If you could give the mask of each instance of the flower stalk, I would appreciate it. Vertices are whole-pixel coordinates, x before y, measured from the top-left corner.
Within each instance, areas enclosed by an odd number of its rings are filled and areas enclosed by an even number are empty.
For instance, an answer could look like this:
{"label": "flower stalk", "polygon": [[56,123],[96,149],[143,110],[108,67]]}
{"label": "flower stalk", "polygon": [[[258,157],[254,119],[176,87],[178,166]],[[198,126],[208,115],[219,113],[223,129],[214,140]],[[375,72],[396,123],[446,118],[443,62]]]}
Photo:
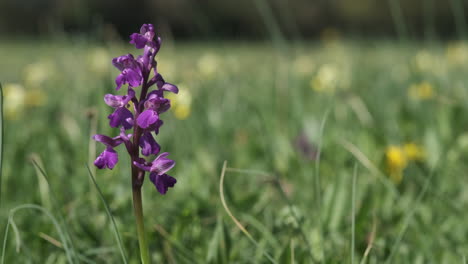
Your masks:
{"label": "flower stalk", "polygon": [[139,243],[140,251],[140,255],[142,264],[150,264],[149,250],[146,238],[143,217],[142,203],[141,186],[132,188],[133,196],[133,203],[134,211],[136,222],[138,239]]}
{"label": "flower stalk", "polygon": [[[101,169],[106,168],[113,169],[118,161],[118,153],[113,149],[123,143],[131,158],[133,203],[142,264],[150,264],[150,258],[148,244],[146,238],[143,218],[142,199],[141,191],[146,172],[150,173],[149,178],[158,192],[164,195],[168,189],[176,184],[176,179],[166,173],[175,165],[175,161],[167,158],[168,152],[160,153],[161,148],[153,136],[159,134],[159,130],[163,123],[159,116],[170,108],[170,100],[164,97],[166,92],[178,93],[178,88],[174,85],[166,82],[158,71],[155,57],[161,46],[161,39],[155,35],[154,28],[152,24],[144,24],[141,28],[139,33],[133,33],[130,37],[130,42],[138,49],[143,49],[143,54],[135,59],[133,55],[129,54],[114,58],[112,62],[115,67],[120,70],[120,74],[116,77],[116,90],[121,89],[123,85],[128,85],[127,93],[123,95],[106,94],[104,98],[105,103],[114,109],[113,113],[108,116],[110,126],[121,129],[119,135],[114,137],[103,135],[94,135],[93,139],[104,144],[106,148],[94,161],[95,166]],[[126,130],[134,130],[129,135]],[[138,89],[140,93],[137,97]]]}

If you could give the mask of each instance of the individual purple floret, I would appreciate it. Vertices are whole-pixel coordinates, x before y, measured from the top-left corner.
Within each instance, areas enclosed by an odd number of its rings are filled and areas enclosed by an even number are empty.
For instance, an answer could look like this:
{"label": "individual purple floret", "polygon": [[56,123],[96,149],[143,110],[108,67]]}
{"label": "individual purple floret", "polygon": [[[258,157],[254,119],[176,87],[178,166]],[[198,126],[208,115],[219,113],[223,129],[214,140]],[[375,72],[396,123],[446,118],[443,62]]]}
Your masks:
{"label": "individual purple floret", "polygon": [[139,63],[134,59],[133,55],[129,54],[128,55],[124,55],[113,59],[112,62],[115,67],[121,71],[121,74],[118,75],[115,81],[117,85],[116,89],[119,90],[123,84],[127,84],[131,87],[136,87],[142,85],[143,79],[142,70]]}
{"label": "individual purple floret", "polygon": [[117,153],[113,148],[109,147],[107,147],[97,158],[94,163],[99,169],[102,169],[106,167],[112,170],[118,161],[118,157]]}
{"label": "individual purple floret", "polygon": [[168,187],[173,187],[177,180],[165,173],[170,170],[175,165],[174,161],[167,158],[167,156],[170,154],[166,152],[161,154],[156,158],[155,158],[153,162],[146,162],[143,158],[138,161],[134,161],[134,165],[145,171],[150,172],[150,179],[156,187],[156,189],[162,194],[166,194]]}
{"label": "individual purple floret", "polygon": [[[118,156],[114,148],[120,145],[124,144],[131,158],[132,164],[132,182],[134,188],[140,188],[143,183],[145,173],[149,172],[151,181],[161,194],[165,194],[169,187],[173,187],[177,181],[165,173],[175,166],[175,161],[166,158],[170,154],[166,152],[159,154],[161,149],[154,136],[159,133],[159,129],[162,125],[161,115],[171,107],[170,100],[164,97],[165,92],[178,93],[178,88],[174,85],[166,82],[157,70],[155,57],[161,46],[161,39],[155,35],[154,27],[150,24],[144,24],[141,28],[139,33],[130,34],[130,43],[138,49],[143,49],[143,53],[136,58],[131,54],[120,56],[113,59],[112,63],[120,72],[115,81],[117,90],[127,84],[127,93],[122,95],[105,94],[104,102],[115,110],[108,117],[110,127],[120,128],[120,134],[114,138],[103,135],[95,135],[93,139],[104,144],[106,148],[96,159],[94,163],[99,169],[107,168],[113,169],[118,161]],[[139,156],[141,152],[142,156],[160,155],[155,158],[150,162]],[[126,134],[126,130],[134,129],[132,134]]]}

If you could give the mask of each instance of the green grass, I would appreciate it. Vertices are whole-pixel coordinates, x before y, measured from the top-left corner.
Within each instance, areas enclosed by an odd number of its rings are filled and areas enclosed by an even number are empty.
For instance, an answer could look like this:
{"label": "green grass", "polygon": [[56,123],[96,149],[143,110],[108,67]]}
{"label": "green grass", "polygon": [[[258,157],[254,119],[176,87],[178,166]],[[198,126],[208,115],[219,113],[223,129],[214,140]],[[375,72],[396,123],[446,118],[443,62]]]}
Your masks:
{"label": "green grass", "polygon": [[[169,82],[177,84],[192,97],[190,117],[179,121],[171,110],[162,117],[165,123],[157,140],[177,163],[172,172],[179,182],[162,197],[147,180],[143,188],[145,221],[153,262],[159,263],[385,263],[463,263],[468,253],[468,199],[467,156],[468,152],[467,89],[468,46],[445,43],[396,42],[387,40],[355,41],[285,43],[287,50],[265,43],[225,42],[209,43],[165,43],[158,57],[160,72]],[[5,98],[4,147],[0,214],[2,239],[8,221],[10,222],[3,263],[122,263],[126,255],[129,263],[139,263],[139,253],[131,201],[130,162],[123,149],[119,149],[119,163],[114,170],[87,170],[87,164],[104,148],[89,141],[93,131],[114,136],[118,132],[108,127],[107,117],[111,110],[103,103],[103,94],[114,92],[113,78],[118,72],[111,68],[110,58],[132,51],[131,46],[116,43],[94,44],[84,40],[70,41],[5,41],[0,44],[0,77]],[[424,161],[410,162],[399,185],[389,179],[385,165],[385,149],[391,145],[401,145],[413,141],[426,150]],[[46,104],[20,106],[14,114],[10,83],[22,84],[29,102],[37,102],[40,91],[45,94]],[[424,81],[432,85],[435,96],[428,100],[417,100],[408,95],[409,86]],[[306,159],[294,144],[301,133],[307,136],[316,151],[321,150],[316,160]],[[252,237],[246,236],[228,215],[221,202],[219,184],[224,160],[228,163],[224,177],[224,199],[233,215]],[[333,91],[320,92],[311,88],[313,82],[334,87]],[[90,66],[93,57],[109,66],[98,71],[99,66]],[[96,187],[88,173],[93,174],[100,191]],[[119,247],[120,236],[124,250]]]}

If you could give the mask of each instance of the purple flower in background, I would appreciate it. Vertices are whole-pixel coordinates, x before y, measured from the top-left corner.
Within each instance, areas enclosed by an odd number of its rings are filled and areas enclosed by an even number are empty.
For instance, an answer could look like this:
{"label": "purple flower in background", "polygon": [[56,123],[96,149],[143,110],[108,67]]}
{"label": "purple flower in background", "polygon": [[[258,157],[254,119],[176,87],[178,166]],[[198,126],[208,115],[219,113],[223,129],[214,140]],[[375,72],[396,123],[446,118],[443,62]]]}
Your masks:
{"label": "purple flower in background", "polygon": [[302,156],[304,158],[313,161],[317,159],[318,153],[318,149],[316,145],[310,142],[310,141],[305,132],[302,132],[295,140],[295,144],[294,144],[297,150]]}
{"label": "purple flower in background", "polygon": [[[163,122],[160,116],[170,108],[170,100],[164,97],[165,92],[179,93],[177,86],[166,82],[162,76],[157,70],[155,57],[161,46],[161,39],[155,35],[154,27],[150,24],[144,24],[141,28],[139,33],[130,34],[130,43],[138,49],[143,49],[141,54],[135,58],[132,54],[123,55],[113,59],[112,63],[120,72],[115,80],[117,91],[127,84],[127,92],[123,95],[105,94],[104,102],[115,110],[108,117],[110,127],[120,128],[120,135],[113,138],[103,135],[95,135],[93,139],[104,144],[106,149],[96,158],[94,164],[101,169],[106,168],[113,169],[118,162],[118,153],[113,149],[123,143],[131,158],[132,164],[132,183],[134,188],[141,188],[146,171],[148,172],[150,180],[161,194],[165,194],[169,188],[175,186],[176,179],[165,173],[175,166],[175,161],[168,159],[169,152],[160,153],[161,148],[154,136],[158,134]],[[160,154],[149,163],[140,154],[146,157]],[[132,134],[126,134],[126,130],[134,129]],[[135,91],[139,91],[138,96]],[[132,109],[128,108],[133,105]]]}

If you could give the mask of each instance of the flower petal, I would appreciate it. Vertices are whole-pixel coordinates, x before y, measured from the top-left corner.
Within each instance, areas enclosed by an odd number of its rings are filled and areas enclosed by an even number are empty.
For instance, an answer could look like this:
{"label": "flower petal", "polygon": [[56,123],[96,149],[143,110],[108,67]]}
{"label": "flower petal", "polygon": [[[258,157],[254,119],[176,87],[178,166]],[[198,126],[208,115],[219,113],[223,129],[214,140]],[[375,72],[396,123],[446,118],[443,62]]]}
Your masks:
{"label": "flower petal", "polygon": [[94,140],[100,142],[109,147],[115,147],[121,144],[123,141],[120,136],[119,136],[112,138],[109,137],[105,135],[97,134],[93,136],[93,138]]}
{"label": "flower petal", "polygon": [[136,87],[142,84],[143,80],[143,78],[140,70],[128,69],[124,69],[126,70],[122,71],[122,74],[125,75],[125,79],[124,83],[128,83],[131,87]]}
{"label": "flower petal", "polygon": [[142,149],[141,152],[144,156],[148,156],[152,154],[158,154],[160,150],[160,146],[159,145],[155,140],[150,132],[144,132],[140,138],[139,144]]}
{"label": "flower petal", "polygon": [[118,155],[116,151],[110,147],[107,147],[96,159],[93,164],[100,169],[102,169],[106,167],[112,170],[117,163],[118,161]]}
{"label": "flower petal", "polygon": [[147,128],[145,129],[149,131],[155,132],[155,134],[159,134],[159,129],[163,124],[163,122],[160,118],[158,121],[151,125]]}
{"label": "flower petal", "polygon": [[162,89],[162,90],[171,92],[177,94],[179,91],[178,87],[174,85],[169,83],[165,83],[165,85],[164,83],[161,89]]}
{"label": "flower petal", "polygon": [[155,159],[152,163],[151,168],[151,172],[154,172],[158,174],[163,174],[165,173],[175,166],[175,161],[166,158],[169,154],[168,152],[164,152]]}
{"label": "flower petal", "polygon": [[150,171],[151,167],[150,164],[147,163],[143,158],[139,158],[138,161],[134,161],[133,164],[135,166],[145,171]]}
{"label": "flower petal", "polygon": [[110,94],[106,94],[104,97],[104,100],[106,104],[114,108],[122,107],[125,106],[124,99],[126,99],[127,96],[114,95]]}
{"label": "flower petal", "polygon": [[140,29],[140,33],[146,37],[147,37],[148,40],[152,40],[155,34],[154,30],[154,26],[151,24],[143,24],[141,28]]}
{"label": "flower petal", "polygon": [[166,111],[170,108],[170,100],[159,96],[157,94],[153,93],[154,94],[149,95],[147,100],[144,102],[145,109],[151,109],[155,111],[157,111],[158,114],[162,113]]}
{"label": "flower petal", "polygon": [[[155,46],[156,44],[153,40],[153,39],[155,35],[154,28],[152,24],[143,24],[140,30],[140,34],[136,33],[131,34],[130,37],[130,43],[136,45],[134,46],[138,49],[144,48],[147,45]],[[158,42],[159,44],[159,39]]]}
{"label": "flower petal", "polygon": [[176,179],[166,174],[159,175],[155,173],[150,173],[150,179],[153,183],[158,191],[159,192],[164,195],[167,191],[169,187],[174,187],[177,181]]}
{"label": "flower petal", "polygon": [[126,129],[130,129],[133,125],[133,115],[127,108],[123,107],[118,107],[112,114],[107,117],[110,121],[110,126],[113,127],[117,127],[122,126]]}
{"label": "flower petal", "polygon": [[134,33],[130,35],[130,39],[131,39],[129,43],[135,45],[135,48],[140,49],[144,48],[148,40],[145,36],[142,35],[137,33]]}
{"label": "flower petal", "polygon": [[145,110],[138,116],[137,120],[137,124],[142,128],[147,128],[154,124],[159,120],[159,116],[157,112],[153,110]]}
{"label": "flower petal", "polygon": [[119,90],[120,89],[122,85],[126,83],[125,79],[125,75],[121,74],[120,74],[116,77],[115,82],[117,86],[116,85],[116,90]]}
{"label": "flower petal", "polygon": [[131,53],[126,55],[120,56],[115,58],[112,60],[112,64],[118,69],[121,71],[122,71],[129,68],[132,69],[136,69],[138,68],[138,64]]}

